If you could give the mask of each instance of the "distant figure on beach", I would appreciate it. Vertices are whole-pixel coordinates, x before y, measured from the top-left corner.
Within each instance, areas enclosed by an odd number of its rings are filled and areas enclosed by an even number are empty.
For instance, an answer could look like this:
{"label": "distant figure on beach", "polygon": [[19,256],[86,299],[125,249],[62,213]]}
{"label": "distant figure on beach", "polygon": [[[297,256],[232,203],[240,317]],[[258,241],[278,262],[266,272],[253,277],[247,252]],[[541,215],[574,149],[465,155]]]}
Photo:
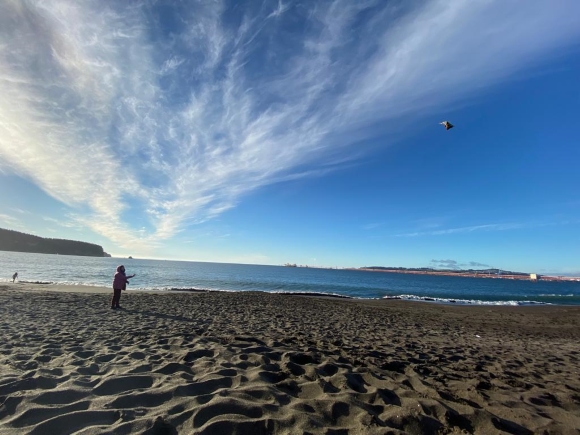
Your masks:
{"label": "distant figure on beach", "polygon": [[129,283],[128,279],[133,277],[136,275],[126,276],[125,271],[125,266],[121,265],[117,267],[113,282],[113,297],[111,303],[111,309],[121,308],[119,304],[122,290],[126,290],[126,284]]}
{"label": "distant figure on beach", "polygon": [[12,277],[13,281],[14,284],[15,281],[18,277],[18,272],[15,272]]}

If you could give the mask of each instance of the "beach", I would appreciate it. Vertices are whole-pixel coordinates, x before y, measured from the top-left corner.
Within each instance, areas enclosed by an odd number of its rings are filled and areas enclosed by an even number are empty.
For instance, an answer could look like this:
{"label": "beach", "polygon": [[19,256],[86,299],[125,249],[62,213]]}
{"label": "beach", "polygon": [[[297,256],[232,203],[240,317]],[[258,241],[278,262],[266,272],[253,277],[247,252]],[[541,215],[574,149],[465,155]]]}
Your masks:
{"label": "beach", "polygon": [[580,434],[580,306],[458,306],[396,300],[364,300],[255,292],[123,292],[120,311],[110,309],[111,290],[107,288],[16,283],[0,285],[0,434],[110,434],[272,434],[444,434],[449,433]]}

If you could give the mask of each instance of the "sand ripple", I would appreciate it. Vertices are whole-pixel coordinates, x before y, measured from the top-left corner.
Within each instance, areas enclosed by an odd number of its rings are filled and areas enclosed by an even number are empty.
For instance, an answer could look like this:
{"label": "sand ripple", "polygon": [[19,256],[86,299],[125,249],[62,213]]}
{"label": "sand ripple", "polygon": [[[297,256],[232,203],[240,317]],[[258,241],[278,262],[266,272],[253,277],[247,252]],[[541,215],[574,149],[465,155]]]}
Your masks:
{"label": "sand ripple", "polygon": [[11,286],[0,289],[0,434],[109,434],[230,434],[395,434],[494,433],[527,434],[580,433],[580,392],[579,369],[580,309],[560,307],[456,307],[394,301],[361,302],[310,297],[253,293],[123,294],[124,310],[109,310],[108,295],[14,290]]}

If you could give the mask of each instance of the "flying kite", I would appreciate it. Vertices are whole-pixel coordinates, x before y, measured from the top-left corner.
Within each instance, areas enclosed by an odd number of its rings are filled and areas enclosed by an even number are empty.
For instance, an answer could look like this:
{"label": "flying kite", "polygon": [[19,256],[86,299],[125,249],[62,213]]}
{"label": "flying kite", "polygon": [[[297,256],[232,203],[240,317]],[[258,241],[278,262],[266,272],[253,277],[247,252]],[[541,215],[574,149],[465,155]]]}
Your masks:
{"label": "flying kite", "polygon": [[448,130],[454,127],[451,123],[447,121],[442,121],[444,122],[438,123],[445,126],[446,130]]}

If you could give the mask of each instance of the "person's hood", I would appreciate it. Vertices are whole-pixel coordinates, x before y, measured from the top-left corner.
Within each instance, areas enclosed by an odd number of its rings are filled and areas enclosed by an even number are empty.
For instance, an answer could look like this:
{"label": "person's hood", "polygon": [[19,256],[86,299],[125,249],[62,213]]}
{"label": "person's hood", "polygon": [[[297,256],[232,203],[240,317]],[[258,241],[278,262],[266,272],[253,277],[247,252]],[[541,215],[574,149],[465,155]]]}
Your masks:
{"label": "person's hood", "polygon": [[120,273],[124,267],[123,265],[119,265],[116,270],[116,271]]}

